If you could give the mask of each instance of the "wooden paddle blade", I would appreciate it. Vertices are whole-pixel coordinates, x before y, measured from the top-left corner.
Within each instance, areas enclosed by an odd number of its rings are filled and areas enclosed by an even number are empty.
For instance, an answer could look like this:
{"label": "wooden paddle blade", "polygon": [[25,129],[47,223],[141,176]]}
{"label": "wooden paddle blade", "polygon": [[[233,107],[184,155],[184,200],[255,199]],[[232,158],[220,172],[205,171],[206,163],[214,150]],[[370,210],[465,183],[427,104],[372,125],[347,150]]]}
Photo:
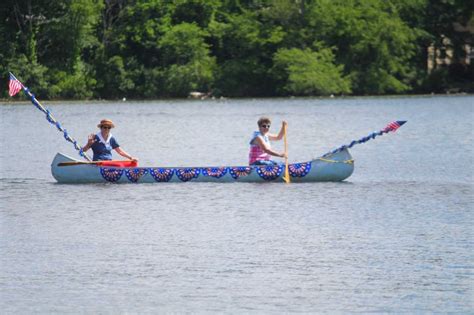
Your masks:
{"label": "wooden paddle blade", "polygon": [[288,163],[286,160],[285,167],[285,172],[283,178],[283,179],[286,183],[290,183],[291,181],[289,173],[288,164]]}

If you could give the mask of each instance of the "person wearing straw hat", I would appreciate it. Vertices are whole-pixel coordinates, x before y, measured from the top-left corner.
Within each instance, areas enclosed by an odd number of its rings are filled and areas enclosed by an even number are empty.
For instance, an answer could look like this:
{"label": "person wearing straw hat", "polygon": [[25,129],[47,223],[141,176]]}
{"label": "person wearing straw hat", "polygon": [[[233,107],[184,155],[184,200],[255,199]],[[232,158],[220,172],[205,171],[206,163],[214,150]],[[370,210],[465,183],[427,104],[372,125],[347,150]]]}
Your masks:
{"label": "person wearing straw hat", "polygon": [[89,135],[87,144],[83,148],[84,153],[91,148],[93,152],[93,161],[108,160],[112,160],[112,148],[120,155],[128,159],[137,161],[137,159],[133,157],[121,148],[116,139],[112,135],[110,131],[115,127],[114,123],[108,119],[104,119],[96,126],[101,130],[97,134],[93,134]]}

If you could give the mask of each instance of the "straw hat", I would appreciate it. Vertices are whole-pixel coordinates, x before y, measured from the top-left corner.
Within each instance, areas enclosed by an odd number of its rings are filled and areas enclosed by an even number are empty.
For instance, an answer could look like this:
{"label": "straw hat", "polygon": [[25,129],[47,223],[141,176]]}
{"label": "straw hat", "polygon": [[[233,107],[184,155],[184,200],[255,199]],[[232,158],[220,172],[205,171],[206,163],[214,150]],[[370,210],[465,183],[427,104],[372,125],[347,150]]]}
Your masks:
{"label": "straw hat", "polygon": [[101,120],[99,124],[98,123],[97,127],[100,128],[103,126],[111,126],[109,127],[114,128],[115,126],[113,122],[111,120],[107,119],[102,119],[104,120]]}

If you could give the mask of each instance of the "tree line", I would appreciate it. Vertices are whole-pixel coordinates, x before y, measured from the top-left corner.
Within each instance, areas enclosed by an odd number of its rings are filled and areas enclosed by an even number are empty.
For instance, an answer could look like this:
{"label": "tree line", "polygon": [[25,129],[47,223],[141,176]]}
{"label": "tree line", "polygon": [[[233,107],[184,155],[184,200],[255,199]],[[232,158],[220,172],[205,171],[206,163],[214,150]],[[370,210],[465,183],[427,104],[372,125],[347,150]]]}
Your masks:
{"label": "tree line", "polygon": [[[472,43],[473,1],[457,0],[54,0],[3,0],[1,5],[0,44],[0,82],[5,88],[9,70],[44,99],[94,99],[186,97],[192,91],[199,91],[217,96],[242,97],[350,95],[375,95],[459,91],[474,92],[473,65],[457,61],[466,59],[466,43]],[[452,62],[449,66],[427,66],[429,48],[435,51],[449,51]],[[1,97],[9,95],[4,88]]]}

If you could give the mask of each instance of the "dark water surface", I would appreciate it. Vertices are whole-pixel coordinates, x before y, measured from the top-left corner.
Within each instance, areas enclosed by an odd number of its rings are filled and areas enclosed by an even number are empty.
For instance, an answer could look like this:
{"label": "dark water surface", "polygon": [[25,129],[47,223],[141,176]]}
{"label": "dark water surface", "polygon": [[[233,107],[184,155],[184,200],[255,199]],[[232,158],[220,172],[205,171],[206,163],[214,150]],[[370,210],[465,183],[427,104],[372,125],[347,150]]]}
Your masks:
{"label": "dark water surface", "polygon": [[[354,174],[343,183],[279,184],[218,184],[208,183],[117,185],[62,185],[55,183],[50,173],[50,164],[57,151],[77,157],[73,148],[33,105],[0,105],[0,308],[3,313],[116,313],[197,312],[258,313],[321,312],[474,313],[473,188],[473,140],[474,96],[438,97],[326,99],[272,99],[208,101],[103,102],[45,103],[70,134],[83,144],[101,118],[111,118],[117,125],[113,132],[124,149],[138,157],[142,166],[192,166],[246,164],[248,140],[260,115],[273,117],[272,131],[276,131],[282,119],[288,120],[290,161],[304,161],[382,128],[392,120],[409,120],[399,131],[354,147],[351,152],[356,162]],[[282,143],[274,145],[281,151]]]}

